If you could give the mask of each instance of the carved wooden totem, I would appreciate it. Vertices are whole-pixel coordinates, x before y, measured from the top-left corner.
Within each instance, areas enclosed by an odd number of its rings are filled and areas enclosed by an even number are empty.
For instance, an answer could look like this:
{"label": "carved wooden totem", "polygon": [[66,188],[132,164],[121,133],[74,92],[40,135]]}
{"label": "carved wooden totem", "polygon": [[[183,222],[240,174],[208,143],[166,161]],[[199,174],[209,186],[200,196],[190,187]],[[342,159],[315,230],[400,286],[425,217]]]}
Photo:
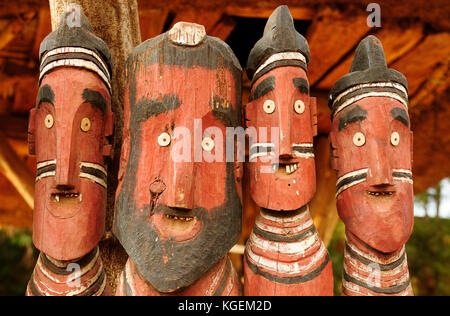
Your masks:
{"label": "carved wooden totem", "polygon": [[123,144],[115,211],[114,232],[130,257],[121,276],[116,295],[237,295],[240,291],[240,285],[227,253],[240,237],[242,217],[241,193],[242,163],[225,160],[226,128],[241,126],[241,68],[231,49],[222,40],[207,36],[203,26],[191,23],[179,22],[169,31],[149,40],[136,47],[127,62],[126,71],[127,82],[124,108],[125,120]]}
{"label": "carved wooden totem", "polygon": [[[259,132],[258,142],[250,142],[248,168],[249,172],[251,197],[261,209],[245,251],[244,268],[245,277],[244,288],[245,295],[333,295],[333,280],[331,263],[329,255],[317,232],[309,213],[308,204],[315,193],[316,187],[313,138],[317,133],[316,99],[309,96],[309,86],[306,69],[311,57],[306,39],[295,30],[292,17],[287,6],[280,6],[271,15],[266,25],[263,37],[256,43],[249,56],[247,68],[248,77],[252,80],[250,100],[245,109],[246,128],[255,127]],[[266,128],[268,139],[262,139],[261,128]]]}
{"label": "carved wooden totem", "polygon": [[346,244],[344,264],[343,291],[344,295],[412,295],[405,250],[405,244],[410,236],[413,226],[412,134],[408,112],[408,98],[406,78],[400,73],[387,67],[381,42],[375,36],[368,36],[360,42],[356,50],[350,73],[341,78],[331,90],[329,103],[332,111],[333,126],[330,136],[333,168],[337,171],[336,195],[338,212],[346,227]]}
{"label": "carved wooden totem", "polygon": [[110,146],[107,139],[113,132],[113,115],[111,111],[111,55],[105,43],[99,38],[95,36],[88,20],[82,13],[73,20],[72,11],[62,15],[58,29],[48,35],[40,45],[40,72],[39,83],[40,87],[35,108],[31,110],[29,124],[29,152],[37,155],[37,171],[35,191],[35,206],[33,228],[33,243],[41,252],[27,289],[27,295],[53,295],[57,296],[74,295],[100,295],[104,293],[106,284],[105,274],[99,254],[98,244],[104,233],[107,177],[106,167],[104,158],[110,155]]}

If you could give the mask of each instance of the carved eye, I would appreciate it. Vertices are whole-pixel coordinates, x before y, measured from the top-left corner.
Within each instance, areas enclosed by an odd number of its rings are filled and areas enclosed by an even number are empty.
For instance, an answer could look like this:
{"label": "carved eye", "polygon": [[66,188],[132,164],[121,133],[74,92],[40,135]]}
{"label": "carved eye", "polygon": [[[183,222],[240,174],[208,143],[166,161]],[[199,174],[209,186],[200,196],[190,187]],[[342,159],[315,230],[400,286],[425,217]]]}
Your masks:
{"label": "carved eye", "polygon": [[270,100],[266,100],[263,105],[264,112],[268,114],[270,114],[274,112],[275,110],[275,105],[274,101]]}
{"label": "carved eye", "polygon": [[305,111],[305,105],[303,101],[301,100],[297,100],[294,105],[294,109],[296,113],[301,114]]}
{"label": "carved eye", "polygon": [[171,137],[168,133],[164,132],[163,133],[162,132],[158,138],[158,144],[163,147],[167,147],[170,143],[171,141]]}
{"label": "carved eye", "polygon": [[399,136],[398,132],[393,132],[391,135],[391,143],[393,146],[397,146],[399,144],[400,140],[400,134]]}
{"label": "carved eye", "polygon": [[364,145],[365,143],[365,137],[363,133],[359,132],[356,132],[353,138],[353,143],[357,146],[359,147]]}
{"label": "carved eye", "polygon": [[88,132],[89,131],[91,126],[91,122],[90,122],[89,118],[86,118],[86,117],[82,119],[81,124],[81,130],[85,132]]}
{"label": "carved eye", "polygon": [[48,114],[45,118],[45,126],[49,129],[53,126],[54,122],[53,116],[50,114]]}
{"label": "carved eye", "polygon": [[210,152],[213,150],[214,146],[214,141],[213,139],[209,137],[204,137],[202,141],[202,147],[205,151]]}

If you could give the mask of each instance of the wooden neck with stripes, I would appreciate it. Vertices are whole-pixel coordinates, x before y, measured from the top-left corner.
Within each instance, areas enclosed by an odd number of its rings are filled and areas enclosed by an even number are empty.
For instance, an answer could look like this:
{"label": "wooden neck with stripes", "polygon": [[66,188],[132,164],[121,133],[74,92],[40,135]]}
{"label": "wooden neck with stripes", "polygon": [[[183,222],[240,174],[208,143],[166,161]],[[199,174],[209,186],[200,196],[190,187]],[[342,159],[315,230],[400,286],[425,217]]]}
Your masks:
{"label": "wooden neck with stripes", "polygon": [[60,261],[49,257],[41,252],[27,287],[26,296],[93,296],[110,295],[105,273],[99,253],[98,246],[87,255],[76,261]]}
{"label": "wooden neck with stripes", "polygon": [[224,256],[220,261],[195,283],[187,288],[171,293],[163,293],[158,291],[140,274],[131,258],[129,258],[121,275],[115,296],[238,296],[241,292],[241,286],[238,277],[228,256]]}
{"label": "wooden neck with stripes", "polygon": [[310,215],[308,204],[295,211],[274,211],[262,209],[255,222],[254,228],[246,246],[244,262],[244,293],[249,296],[260,295],[333,295],[333,278],[330,258],[326,248],[320,238]]}
{"label": "wooden neck with stripes", "polygon": [[346,231],[346,243],[344,259],[344,267],[342,287],[343,295],[350,296],[378,296],[382,295],[405,296],[412,296],[413,292],[410,282],[405,246],[395,252],[387,254],[377,251],[364,243],[351,233]]}

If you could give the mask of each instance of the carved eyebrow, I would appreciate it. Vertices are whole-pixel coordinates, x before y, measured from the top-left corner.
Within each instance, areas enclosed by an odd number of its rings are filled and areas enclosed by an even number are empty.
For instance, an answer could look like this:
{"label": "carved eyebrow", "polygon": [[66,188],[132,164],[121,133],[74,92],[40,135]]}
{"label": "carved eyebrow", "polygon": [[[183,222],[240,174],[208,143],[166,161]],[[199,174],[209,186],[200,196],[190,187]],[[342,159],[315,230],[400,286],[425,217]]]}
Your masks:
{"label": "carved eyebrow", "polygon": [[367,116],[367,111],[362,109],[359,105],[356,105],[356,106],[344,114],[339,120],[339,125],[338,127],[339,131],[340,131],[344,130],[347,126],[349,124],[365,120]]}
{"label": "carved eyebrow", "polygon": [[106,100],[100,92],[85,88],[82,94],[82,95],[84,102],[88,103],[102,111],[103,114],[105,114],[107,106],[107,102]]}
{"label": "carved eyebrow", "polygon": [[144,122],[148,119],[153,116],[157,117],[160,113],[166,113],[170,110],[173,110],[179,107],[183,103],[179,100],[177,95],[165,95],[161,98],[157,99],[143,99],[134,106],[132,110],[132,115],[131,119],[135,122]]}
{"label": "carved eyebrow", "polygon": [[52,104],[54,107],[54,101],[55,95],[53,91],[49,85],[47,84],[43,86],[39,89],[39,90],[36,101],[36,105],[37,109],[39,109],[41,103],[46,102]]}
{"label": "carved eyebrow", "polygon": [[274,90],[275,88],[275,78],[274,76],[270,76],[262,81],[255,89],[252,96],[252,100],[255,100]]}
{"label": "carved eyebrow", "polygon": [[390,111],[392,116],[394,119],[399,121],[405,125],[409,128],[409,118],[407,113],[404,109],[400,108],[395,108]]}
{"label": "carved eyebrow", "polygon": [[299,89],[302,94],[309,94],[309,86],[307,80],[306,80],[303,78],[294,78],[293,81],[294,86],[298,89]]}

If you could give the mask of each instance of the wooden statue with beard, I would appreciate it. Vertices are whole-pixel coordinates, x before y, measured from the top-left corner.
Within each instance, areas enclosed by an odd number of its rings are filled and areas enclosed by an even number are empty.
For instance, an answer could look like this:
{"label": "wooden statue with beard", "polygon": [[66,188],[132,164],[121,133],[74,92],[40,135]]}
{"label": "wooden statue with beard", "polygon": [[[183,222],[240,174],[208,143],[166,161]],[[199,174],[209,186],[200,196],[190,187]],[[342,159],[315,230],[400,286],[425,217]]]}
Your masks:
{"label": "wooden statue with beard", "polygon": [[333,295],[333,279],[330,257],[316,230],[309,212],[308,205],[315,193],[316,186],[313,138],[317,133],[316,99],[309,96],[307,68],[310,58],[309,48],[306,39],[295,30],[292,17],[287,6],[280,6],[272,13],[266,25],[263,36],[253,48],[248,59],[247,70],[248,76],[251,80],[251,93],[249,102],[245,108],[245,122],[247,129],[254,127],[260,136],[257,141],[250,141],[248,170],[250,178],[250,193],[252,198],[261,209],[246,247],[244,263],[244,295]]}
{"label": "wooden statue with beard", "polygon": [[37,167],[35,205],[33,225],[33,243],[41,252],[27,289],[26,294],[39,296],[102,295],[107,282],[97,246],[104,233],[106,200],[107,176],[105,158],[109,156],[111,147],[107,138],[113,134],[113,115],[111,111],[111,55],[105,43],[99,38],[95,36],[89,22],[82,12],[69,12],[63,14],[59,27],[45,38],[40,47],[40,72],[39,83],[40,87],[35,108],[31,110],[29,122],[29,146],[31,154],[37,154]]}
{"label": "wooden statue with beard", "polygon": [[350,73],[341,78],[331,90],[329,103],[332,111],[332,130],[330,134],[333,167],[337,172],[336,196],[338,212],[345,225],[346,231],[346,245],[344,262],[343,295],[412,295],[405,249],[405,244],[411,234],[413,225],[412,134],[408,112],[408,95],[406,78],[400,73],[387,67],[381,42],[375,36],[368,36],[360,42],[356,50]]}
{"label": "wooden statue with beard", "polygon": [[227,255],[240,236],[242,219],[241,192],[242,164],[225,160],[226,128],[240,126],[241,104],[241,68],[231,49],[221,40],[207,35],[203,26],[191,23],[178,22],[170,31],[148,40],[134,49],[126,64],[126,86],[124,110],[125,117],[124,136],[115,211],[114,232],[130,257],[120,278],[116,295],[239,295],[240,283]]}

